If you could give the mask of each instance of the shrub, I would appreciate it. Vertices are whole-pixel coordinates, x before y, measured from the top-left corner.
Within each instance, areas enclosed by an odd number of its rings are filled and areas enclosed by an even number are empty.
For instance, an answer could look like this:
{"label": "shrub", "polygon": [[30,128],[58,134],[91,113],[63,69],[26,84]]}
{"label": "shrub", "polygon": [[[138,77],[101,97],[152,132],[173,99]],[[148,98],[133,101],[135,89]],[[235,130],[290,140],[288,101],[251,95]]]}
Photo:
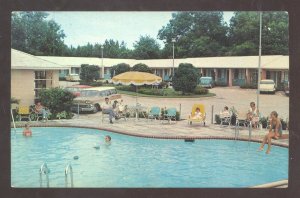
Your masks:
{"label": "shrub", "polygon": [[96,82],[92,82],[87,85],[98,87],[98,86],[102,86],[103,84],[103,82],[99,81],[94,81]]}
{"label": "shrub", "polygon": [[[261,123],[263,128],[267,128],[268,120],[269,122],[269,117],[261,117],[260,120]],[[287,122],[285,120],[281,119],[280,120],[282,125],[282,129],[285,130],[287,129]]]}
{"label": "shrub", "polygon": [[262,125],[262,128],[267,128],[268,120],[270,118],[266,117],[262,117],[261,116],[260,121]]}
{"label": "shrub", "polygon": [[72,93],[61,88],[49,88],[51,89],[47,89],[41,90],[40,95],[39,93],[40,100],[45,107],[49,108],[49,109],[52,114],[50,117],[50,118],[55,119],[57,118],[57,114],[62,112],[65,111],[66,111],[67,117],[71,116],[72,115],[70,109],[73,100],[75,96]]}
{"label": "shrub", "polygon": [[245,89],[257,89],[257,84],[246,84],[248,83],[245,84],[240,86],[240,88]]}
{"label": "shrub", "polygon": [[194,94],[199,95],[204,95],[208,93],[209,92],[208,89],[205,88],[199,85],[195,88],[194,93]]}
{"label": "shrub", "polygon": [[284,130],[286,130],[288,126],[287,123],[287,122],[282,119],[280,119],[281,121],[283,131]]}
{"label": "shrub", "polygon": [[172,81],[174,89],[177,91],[182,91],[183,94],[188,93],[193,93],[196,87],[198,82],[199,76],[197,69],[191,64],[187,63],[181,63],[175,73],[174,77]]}
{"label": "shrub", "polygon": [[160,90],[162,88],[168,88],[168,83],[163,81],[159,84],[158,88],[159,86]]}
{"label": "shrub", "polygon": [[281,82],[281,84],[280,82],[276,88],[276,91],[284,91],[284,86],[285,88],[284,82]]}
{"label": "shrub", "polygon": [[19,104],[20,100],[21,99],[17,99],[13,97],[12,97],[10,101],[11,104]]}
{"label": "shrub", "polygon": [[125,86],[120,85],[122,86],[116,86],[116,89],[126,91],[135,92],[136,91],[136,87],[134,86],[128,85],[130,86],[124,85]]}
{"label": "shrub", "polygon": [[114,66],[110,68],[110,73],[112,78],[115,74],[116,75],[126,72],[130,71],[130,65],[125,63],[119,63],[121,64],[114,65]]}
{"label": "shrub", "polygon": [[215,84],[216,86],[227,87],[227,83],[225,82],[215,82]]}
{"label": "shrub", "polygon": [[216,124],[220,124],[221,122],[221,120],[220,115],[216,114],[215,115],[215,120]]}
{"label": "shrub", "polygon": [[154,89],[144,88],[140,88],[139,90],[138,88],[138,93],[149,95],[156,95],[161,96],[163,95],[163,91],[160,89]]}
{"label": "shrub", "polygon": [[99,69],[100,70],[99,66],[94,65],[82,64],[81,67],[80,79],[86,82],[93,82],[94,80],[98,80],[100,77],[100,73]]}
{"label": "shrub", "polygon": [[134,65],[131,70],[132,71],[145,72],[149,73],[153,73],[151,69],[147,65],[140,63],[135,65]]}

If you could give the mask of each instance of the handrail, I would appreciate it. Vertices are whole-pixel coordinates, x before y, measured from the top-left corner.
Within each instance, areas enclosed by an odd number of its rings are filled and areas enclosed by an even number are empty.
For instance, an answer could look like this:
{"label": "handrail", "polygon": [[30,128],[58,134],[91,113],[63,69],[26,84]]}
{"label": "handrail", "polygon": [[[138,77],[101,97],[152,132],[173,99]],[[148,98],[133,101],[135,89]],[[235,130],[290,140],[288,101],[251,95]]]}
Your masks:
{"label": "handrail", "polygon": [[16,127],[13,115],[12,108],[11,111],[11,116],[13,121],[14,129],[15,135],[16,133]]}
{"label": "handrail", "polygon": [[43,163],[40,168],[39,172],[40,176],[40,187],[43,187],[43,180],[42,176],[43,174],[46,175],[47,186],[49,189],[49,175],[47,175],[51,172],[50,171],[48,168],[46,163]]}
{"label": "handrail", "polygon": [[68,164],[65,169],[65,187],[68,187],[68,172],[70,174],[71,186],[72,187],[74,187],[73,180],[73,170],[71,164]]}

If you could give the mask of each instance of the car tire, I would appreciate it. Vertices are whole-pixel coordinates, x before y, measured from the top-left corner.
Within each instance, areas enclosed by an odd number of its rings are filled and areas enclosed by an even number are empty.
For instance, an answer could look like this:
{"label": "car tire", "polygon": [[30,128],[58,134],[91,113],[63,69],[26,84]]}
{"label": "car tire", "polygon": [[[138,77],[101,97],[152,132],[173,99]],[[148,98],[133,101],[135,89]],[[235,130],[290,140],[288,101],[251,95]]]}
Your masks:
{"label": "car tire", "polygon": [[100,109],[100,106],[97,104],[94,105],[93,113],[97,113]]}

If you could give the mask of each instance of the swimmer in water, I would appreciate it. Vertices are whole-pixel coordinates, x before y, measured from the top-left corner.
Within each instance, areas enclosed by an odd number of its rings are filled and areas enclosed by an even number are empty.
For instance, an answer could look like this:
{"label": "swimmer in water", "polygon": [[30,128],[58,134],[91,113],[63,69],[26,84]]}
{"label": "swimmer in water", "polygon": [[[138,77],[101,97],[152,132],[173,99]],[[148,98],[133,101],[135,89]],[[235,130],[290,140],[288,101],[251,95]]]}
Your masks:
{"label": "swimmer in water", "polygon": [[32,132],[30,128],[29,124],[25,124],[25,129],[23,131],[23,136],[30,137],[28,136],[32,136]]}

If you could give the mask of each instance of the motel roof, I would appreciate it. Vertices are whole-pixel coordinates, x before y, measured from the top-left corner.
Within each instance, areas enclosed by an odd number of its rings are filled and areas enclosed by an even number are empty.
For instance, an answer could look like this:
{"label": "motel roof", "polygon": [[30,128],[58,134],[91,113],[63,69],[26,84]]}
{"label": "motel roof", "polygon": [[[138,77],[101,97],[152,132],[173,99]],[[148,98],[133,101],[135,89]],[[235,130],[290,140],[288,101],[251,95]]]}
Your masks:
{"label": "motel roof", "polygon": [[[93,57],[69,57],[51,56],[37,56],[40,58],[49,61],[57,63],[63,65],[76,67],[78,66],[79,67],[83,64],[96,65],[101,66],[102,64],[102,60],[101,58]],[[107,58],[103,58],[103,65],[107,67],[112,67],[110,66],[116,65],[120,63],[126,63],[132,66],[134,65],[136,60],[134,59],[121,59]]]}
{"label": "motel roof", "polygon": [[[97,57],[72,57],[50,56],[37,56],[31,55],[11,48],[11,63],[12,69],[41,69],[45,70],[62,69],[68,69],[71,67],[79,67],[83,64],[97,65],[100,66],[102,65],[102,59]],[[243,68],[256,69],[258,66],[259,56],[227,56],[225,57],[204,57],[190,58],[174,59],[174,67],[178,67],[179,63],[189,63],[193,64],[197,68],[227,68],[238,69]],[[145,60],[127,59],[107,58],[103,58],[103,65],[106,67],[110,67],[116,65],[120,63],[124,63],[129,64],[132,68],[135,64],[142,63],[148,65],[150,68],[155,69],[172,68],[173,63],[173,59],[149,59]],[[263,69],[285,69],[289,70],[289,56],[277,55],[270,55],[266,56],[261,56],[261,65]]]}
{"label": "motel roof", "polygon": [[[181,63],[189,63],[193,64],[197,68],[231,68],[235,69],[244,68],[254,69],[258,67],[259,56],[229,56],[225,57],[212,57],[190,58],[174,59],[174,66],[177,67]],[[103,58],[103,65],[106,67],[110,67],[117,64],[122,63],[128,63],[131,67],[139,63],[143,63],[147,65],[153,69],[172,68],[173,63],[173,59],[149,59],[145,60],[127,59],[123,59]],[[45,60],[57,63],[57,64],[75,67],[80,67],[81,64],[86,64],[102,66],[102,59],[94,57],[68,57],[46,56],[38,56]],[[277,55],[269,55],[267,56],[261,56],[261,67],[264,69],[289,69],[289,56]]]}
{"label": "motel roof", "polygon": [[14,49],[11,49],[11,69],[32,69],[37,70],[41,69],[43,70],[68,69],[68,67],[50,61],[44,60],[36,56],[28,54],[24,52],[19,51]]}

